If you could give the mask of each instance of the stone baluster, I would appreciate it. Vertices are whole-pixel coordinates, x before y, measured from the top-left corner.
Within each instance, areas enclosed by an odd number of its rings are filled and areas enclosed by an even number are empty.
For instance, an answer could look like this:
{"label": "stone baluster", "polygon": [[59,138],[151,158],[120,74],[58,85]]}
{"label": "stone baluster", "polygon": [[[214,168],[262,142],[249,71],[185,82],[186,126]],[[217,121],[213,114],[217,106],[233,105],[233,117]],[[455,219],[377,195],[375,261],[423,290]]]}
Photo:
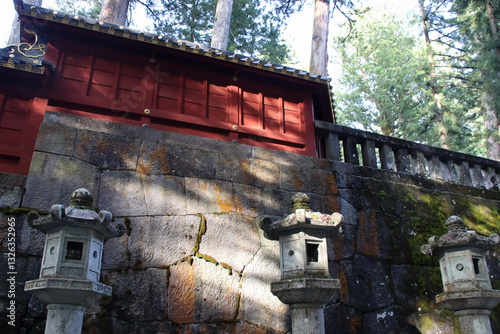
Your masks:
{"label": "stone baluster", "polygon": [[485,188],[485,182],[482,170],[480,165],[476,164],[474,164],[474,166],[471,170],[471,175],[473,186],[477,188]]}
{"label": "stone baluster", "polygon": [[426,161],[426,159],[422,151],[413,151],[411,152],[412,164],[412,172],[414,175],[423,176],[427,176]]}
{"label": "stone baluster", "polygon": [[375,142],[372,140],[367,139],[362,145],[362,150],[363,166],[365,166],[373,168],[377,168],[377,163],[375,147]]}
{"label": "stone baluster", "polygon": [[329,131],[327,136],[325,139],[325,151],[326,159],[336,161],[340,161],[340,151],[339,138],[337,133],[330,131]]}
{"label": "stone baluster", "polygon": [[379,150],[380,154],[381,166],[382,169],[385,169],[395,171],[396,169],[393,152],[391,147],[388,143],[384,143]]}
{"label": "stone baluster", "polygon": [[430,160],[429,161],[429,176],[431,179],[438,180],[444,180],[443,175],[442,168],[442,164],[438,156],[436,155],[432,155]]}
{"label": "stone baluster", "polygon": [[357,142],[355,137],[354,137],[349,136],[344,139],[343,143],[344,149],[344,158],[346,163],[350,163],[352,164],[359,165],[359,156],[357,148]]}
{"label": "stone baluster", "polygon": [[395,158],[396,162],[396,167],[398,172],[410,173],[411,172],[410,165],[410,161],[408,153],[408,150],[404,148],[398,148],[396,152]]}
{"label": "stone baluster", "polygon": [[466,161],[461,161],[461,163],[457,164],[458,180],[460,184],[467,186],[473,186],[471,175],[471,170],[468,162]]}

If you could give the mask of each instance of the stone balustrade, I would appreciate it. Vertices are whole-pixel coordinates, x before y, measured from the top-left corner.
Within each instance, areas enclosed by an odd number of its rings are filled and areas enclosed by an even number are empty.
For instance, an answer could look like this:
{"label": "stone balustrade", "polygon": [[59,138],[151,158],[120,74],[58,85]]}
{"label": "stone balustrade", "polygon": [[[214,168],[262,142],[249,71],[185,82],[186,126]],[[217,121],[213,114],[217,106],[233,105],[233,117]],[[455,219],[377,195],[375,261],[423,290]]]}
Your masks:
{"label": "stone balustrade", "polygon": [[321,158],[374,168],[390,170],[397,172],[407,173],[435,180],[445,181],[472,187],[500,190],[499,186],[500,172],[500,162],[426,145],[334,124],[316,120],[315,127],[319,145],[318,150]]}

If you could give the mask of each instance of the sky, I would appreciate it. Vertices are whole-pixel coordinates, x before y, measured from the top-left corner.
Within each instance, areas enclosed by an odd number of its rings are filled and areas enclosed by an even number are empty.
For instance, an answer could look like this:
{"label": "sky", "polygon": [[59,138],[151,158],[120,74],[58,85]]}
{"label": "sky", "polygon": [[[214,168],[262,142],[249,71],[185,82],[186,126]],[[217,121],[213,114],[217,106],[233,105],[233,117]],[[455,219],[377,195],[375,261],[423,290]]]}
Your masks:
{"label": "sky", "polygon": [[[309,63],[312,30],[313,12],[312,0],[309,0],[310,5],[305,7],[301,12],[295,14],[291,17],[286,30],[284,33],[284,37],[291,47],[294,52],[298,63],[294,67],[307,70]],[[404,18],[410,10],[418,8],[418,0],[364,0],[365,5],[369,5],[378,10],[383,10],[398,14]],[[0,48],[6,46],[10,32],[14,16],[14,6],[12,0],[0,0]],[[143,30],[148,24],[146,20],[140,19],[139,15],[135,15],[135,21],[143,27],[136,27]],[[43,0],[43,7],[48,8],[55,8],[55,0]],[[331,25],[335,25],[336,17],[334,16],[330,21]],[[333,71],[329,70],[330,74]]]}

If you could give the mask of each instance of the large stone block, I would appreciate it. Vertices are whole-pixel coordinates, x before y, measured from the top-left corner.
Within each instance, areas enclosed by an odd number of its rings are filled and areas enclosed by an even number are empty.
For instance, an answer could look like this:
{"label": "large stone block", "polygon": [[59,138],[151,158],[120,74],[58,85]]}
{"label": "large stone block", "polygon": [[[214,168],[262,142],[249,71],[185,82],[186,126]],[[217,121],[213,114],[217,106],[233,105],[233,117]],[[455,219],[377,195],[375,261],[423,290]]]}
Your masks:
{"label": "large stone block", "polygon": [[205,322],[230,321],[236,318],[238,307],[238,303],[240,276],[235,273],[231,275],[228,270],[221,266],[198,258],[194,258],[193,262],[195,278],[195,309],[194,318],[195,322]]}
{"label": "large stone block", "polygon": [[170,160],[166,145],[164,144],[158,144],[154,142],[143,141],[141,147],[137,167],[137,171],[142,174],[159,174],[168,175],[172,173],[172,169],[170,165]]}
{"label": "large stone block", "polygon": [[285,190],[296,192],[306,192],[310,191],[311,187],[310,180],[310,169],[306,169],[298,166],[294,166],[282,165],[280,168],[280,189]]}
{"label": "large stone block", "polygon": [[23,199],[22,206],[44,210],[49,210],[53,204],[62,204],[68,207],[71,193],[78,188],[86,188],[92,193],[94,200],[94,206],[98,202],[100,170],[94,166],[74,158],[58,155],[39,152],[35,152],[33,156],[29,175],[26,186],[26,193]]}
{"label": "large stone block", "polygon": [[131,230],[130,237],[129,246],[131,261],[142,267],[166,267],[192,254],[196,240],[196,236],[200,227],[200,217],[196,216],[155,216],[157,217],[137,218],[130,218],[131,223],[130,226]]}
{"label": "large stone block", "polygon": [[240,320],[250,323],[259,325],[265,328],[286,332],[290,330],[290,324],[289,307],[281,302],[278,298],[271,293],[270,288],[270,284],[280,280],[279,247],[262,247],[257,253],[252,261],[245,269],[242,279],[242,286],[240,312]]}
{"label": "large stone block", "polygon": [[80,130],[77,136],[77,140],[75,146],[74,157],[103,168],[131,170],[136,170],[141,140],[130,136],[119,136],[105,133],[101,133],[92,131]]}
{"label": "large stone block", "polygon": [[129,321],[142,321],[163,320],[166,315],[167,285],[167,269],[149,268],[150,269],[139,271],[130,270],[124,271],[111,271],[107,273],[105,282],[113,288],[113,297],[110,304],[104,307],[110,316]]}
{"label": "large stone block", "polygon": [[338,195],[338,189],[336,184],[335,175],[330,171],[318,169],[314,169],[310,171],[311,192],[322,195]]}
{"label": "large stone block", "polygon": [[383,261],[388,261],[396,264],[401,263],[403,259],[402,244],[402,236],[400,224],[396,217],[385,213],[381,211],[369,210],[359,212],[359,223],[357,229],[357,237],[356,239],[357,245],[356,249],[357,253]]}
{"label": "large stone block", "polygon": [[39,129],[34,150],[43,152],[52,153],[69,156],[73,155],[77,130],[76,128],[64,126],[60,124],[42,123]]}
{"label": "large stone block", "polygon": [[252,159],[250,168],[252,179],[252,184],[257,187],[268,189],[266,188],[277,189],[279,186],[279,174],[280,172],[279,165],[270,161],[258,159]]}
{"label": "large stone block", "polygon": [[45,243],[45,234],[41,232],[36,229],[29,226],[25,220],[25,214],[4,216],[0,212],[0,221],[2,222],[8,217],[15,218],[16,240],[16,252],[24,254],[32,255],[37,256],[42,256]]}
{"label": "large stone block", "polygon": [[205,215],[206,221],[206,231],[202,238],[200,245],[199,252],[210,256],[221,262],[228,264],[232,269],[241,272],[251,260],[260,247],[257,227],[253,220],[237,214],[228,214],[216,215],[211,214]]}
{"label": "large stone block", "polygon": [[421,332],[407,321],[407,316],[406,311],[399,307],[393,306],[365,314],[364,313],[362,331],[363,333],[384,334],[388,333],[411,334],[420,334]]}
{"label": "large stone block", "polygon": [[363,256],[355,255],[351,259],[341,261],[340,268],[340,277],[341,287],[340,298],[341,302],[364,313],[374,311],[395,304],[395,298],[391,278],[390,266]]}
{"label": "large stone block", "polygon": [[147,215],[147,208],[140,174],[128,171],[103,171],[101,177],[98,208],[110,211],[113,215],[118,217],[131,216],[142,216]]}
{"label": "large stone block", "polygon": [[148,215],[155,215],[153,216],[171,214],[186,214],[186,199],[184,179],[179,177],[167,175],[143,175],[142,178],[144,192]]}
{"label": "large stone block", "polygon": [[208,178],[215,178],[216,170],[217,153],[211,151],[188,148],[176,145],[167,146],[172,174],[185,177]]}
{"label": "large stone block", "polygon": [[241,183],[246,184],[251,184],[252,176],[250,170],[250,159],[246,158],[235,157],[231,155],[219,154],[218,157],[216,167],[216,175],[217,179],[221,180]]}
{"label": "large stone block", "polygon": [[232,183],[215,180],[208,180],[192,178],[185,178],[186,193],[187,211],[188,214],[204,213],[226,213],[236,211],[232,187]]}
{"label": "large stone block", "polygon": [[183,261],[174,265],[169,268],[168,294],[167,305],[167,311],[168,319],[178,324],[193,323],[195,318],[195,292],[196,282],[193,264],[187,261]]}

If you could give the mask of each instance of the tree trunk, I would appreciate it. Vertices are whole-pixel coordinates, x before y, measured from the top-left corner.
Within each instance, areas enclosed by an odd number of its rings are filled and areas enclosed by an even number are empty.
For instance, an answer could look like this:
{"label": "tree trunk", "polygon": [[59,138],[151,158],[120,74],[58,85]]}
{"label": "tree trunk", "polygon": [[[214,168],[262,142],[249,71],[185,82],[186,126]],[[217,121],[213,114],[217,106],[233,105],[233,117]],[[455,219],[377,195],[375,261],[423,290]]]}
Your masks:
{"label": "tree trunk", "polygon": [[129,5],[129,0],[102,0],[101,9],[99,16],[99,20],[121,26],[127,26],[127,16]]}
{"label": "tree trunk", "polygon": [[[7,45],[18,45],[20,42],[21,31],[20,30],[20,23],[18,15],[16,11],[13,21],[10,35],[8,41]],[[42,0],[25,0],[23,1],[27,4],[31,4],[37,6],[42,6]]]}
{"label": "tree trunk", "polygon": [[444,118],[442,109],[442,105],[439,88],[437,83],[435,66],[434,55],[429,36],[429,24],[425,10],[424,4],[424,0],[419,0],[420,9],[421,13],[424,36],[426,44],[426,49],[428,57],[428,61],[430,69],[430,77],[431,91],[433,96],[434,102],[434,106],[433,110],[435,114],[438,125],[439,137],[440,145],[442,148],[449,149],[449,146],[447,142],[447,130],[444,124]]}
{"label": "tree trunk", "polygon": [[227,49],[231,18],[232,9],[233,5],[233,0],[218,0],[216,10],[213,30],[211,43],[211,47],[214,48],[225,50]]}
{"label": "tree trunk", "polygon": [[[490,91],[484,90],[481,95],[481,100],[482,104],[485,109],[485,126],[487,145],[487,158],[494,160],[500,160],[500,147],[499,143],[500,131],[496,108],[493,96]],[[486,0],[486,7],[493,40],[497,41],[500,40],[493,11],[491,0]],[[500,58],[500,46],[496,46],[496,51],[497,57]]]}
{"label": "tree trunk", "polygon": [[309,71],[311,75],[315,75],[328,76],[327,66],[328,62],[327,44],[328,40],[329,14],[329,8],[330,0],[315,0],[314,16],[313,31],[311,51],[310,67]]}
{"label": "tree trunk", "polygon": [[[492,4],[490,0],[486,0],[486,5],[489,21],[491,31],[493,40],[498,41],[500,38],[498,32],[494,15],[493,10]],[[496,48],[497,57],[499,57],[500,59],[500,45],[497,45]]]}
{"label": "tree trunk", "polygon": [[481,100],[482,104],[485,109],[485,120],[484,118],[486,136],[487,146],[487,158],[494,160],[500,160],[500,149],[498,140],[500,131],[499,124],[493,99],[491,94],[487,91],[483,91],[481,95]]}

